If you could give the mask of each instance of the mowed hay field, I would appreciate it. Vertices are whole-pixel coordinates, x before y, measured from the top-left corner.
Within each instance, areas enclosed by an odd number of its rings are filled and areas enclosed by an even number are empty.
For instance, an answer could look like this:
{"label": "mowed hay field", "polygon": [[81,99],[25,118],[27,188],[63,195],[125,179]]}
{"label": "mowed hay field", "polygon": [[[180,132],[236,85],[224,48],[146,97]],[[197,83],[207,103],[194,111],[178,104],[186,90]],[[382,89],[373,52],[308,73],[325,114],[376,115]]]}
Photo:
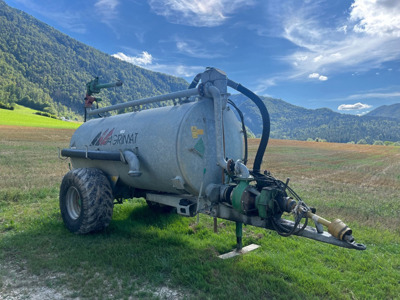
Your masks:
{"label": "mowed hay field", "polygon": [[[277,177],[281,179],[290,178],[291,184],[299,194],[303,196],[303,200],[315,206],[321,214],[333,217],[340,216],[343,220],[356,222],[363,225],[375,228],[390,229],[400,235],[400,147],[311,142],[282,140],[272,140],[264,158],[264,167],[272,172]],[[258,140],[252,140],[249,145],[251,153],[255,153],[258,146]],[[253,161],[249,161],[250,166]]]}
{"label": "mowed hay field", "polygon": [[[356,241],[367,245],[367,251],[349,250],[297,237],[282,238],[274,232],[248,226],[244,227],[244,244],[258,243],[262,247],[246,255],[227,260],[218,259],[217,255],[230,251],[235,247],[235,226],[230,222],[218,219],[218,233],[213,233],[213,219],[202,215],[198,225],[195,218],[186,218],[171,214],[156,213],[150,210],[143,199],[132,199],[114,207],[113,221],[104,232],[82,236],[71,234],[63,225],[58,206],[58,190],[63,176],[68,170],[68,161],[58,160],[57,147],[67,147],[74,130],[61,129],[0,126],[0,299],[272,299],[400,299],[400,147],[394,147],[271,140],[265,154],[263,167],[282,180],[290,176],[290,184],[306,203],[317,208],[317,213],[329,219],[340,218],[352,228]],[[249,140],[250,157],[254,158],[259,140]]]}

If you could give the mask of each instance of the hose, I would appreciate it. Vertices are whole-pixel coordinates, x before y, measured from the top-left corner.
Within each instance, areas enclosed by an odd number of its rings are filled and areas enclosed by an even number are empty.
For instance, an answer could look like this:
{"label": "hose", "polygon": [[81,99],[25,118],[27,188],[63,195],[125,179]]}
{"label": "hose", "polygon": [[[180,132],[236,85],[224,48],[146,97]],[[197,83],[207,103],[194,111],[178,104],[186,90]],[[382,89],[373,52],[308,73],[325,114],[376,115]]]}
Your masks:
{"label": "hose", "polygon": [[201,78],[202,73],[198,73],[200,74],[197,74],[189,86],[188,89],[191,89],[196,87]]}
{"label": "hose", "polygon": [[[274,217],[270,218],[272,224],[275,230],[278,234],[282,236],[287,237],[294,234],[297,235],[301,233],[306,227],[308,224],[308,218],[305,212],[301,214],[297,214],[295,219],[295,223],[291,229],[290,230],[282,226],[279,222],[280,221],[276,221]],[[300,223],[300,222],[303,217],[305,218],[305,222],[301,228],[297,228]]]}
{"label": "hose", "polygon": [[259,173],[262,162],[263,157],[268,143],[270,132],[270,119],[268,111],[266,107],[260,97],[259,97],[254,93],[245,87],[229,79],[228,78],[227,85],[230,87],[241,93],[247,97],[254,102],[254,103],[258,108],[261,114],[263,125],[262,135],[261,139],[260,144],[257,151],[253,167],[253,172]]}

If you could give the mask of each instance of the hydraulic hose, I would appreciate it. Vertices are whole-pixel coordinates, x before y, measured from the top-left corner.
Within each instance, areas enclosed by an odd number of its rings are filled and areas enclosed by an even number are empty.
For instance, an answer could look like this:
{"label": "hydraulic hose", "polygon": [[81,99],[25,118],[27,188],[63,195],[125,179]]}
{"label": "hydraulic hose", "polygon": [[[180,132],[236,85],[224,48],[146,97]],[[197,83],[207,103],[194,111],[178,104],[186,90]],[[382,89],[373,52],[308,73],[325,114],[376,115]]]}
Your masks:
{"label": "hydraulic hose", "polygon": [[261,114],[263,125],[262,135],[261,139],[260,144],[257,151],[253,167],[253,173],[259,173],[261,166],[263,157],[269,140],[270,130],[270,119],[268,111],[266,107],[260,98],[254,93],[245,87],[229,79],[228,78],[227,85],[230,87],[241,93],[247,97],[254,102],[258,108]]}

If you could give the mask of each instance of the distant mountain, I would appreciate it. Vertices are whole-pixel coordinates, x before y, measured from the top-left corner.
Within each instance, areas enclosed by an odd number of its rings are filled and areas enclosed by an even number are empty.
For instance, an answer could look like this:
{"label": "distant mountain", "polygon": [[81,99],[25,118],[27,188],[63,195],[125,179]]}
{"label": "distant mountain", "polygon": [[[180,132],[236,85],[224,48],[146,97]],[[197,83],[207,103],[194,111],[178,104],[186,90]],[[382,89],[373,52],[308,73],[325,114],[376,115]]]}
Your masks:
{"label": "distant mountain", "polygon": [[0,0],[0,102],[10,103],[14,102],[41,110],[46,110],[54,114],[65,116],[82,115],[83,109],[83,99],[85,95],[85,84],[96,76],[100,76],[100,82],[112,82],[119,78],[125,83],[122,88],[106,90],[101,92],[102,106],[154,95],[166,93],[187,88],[188,84],[184,79],[150,71],[119,60],[73,39],[25,13],[7,6],[4,1]]}
{"label": "distant mountain", "polygon": [[396,103],[398,104],[388,105],[384,105],[377,108],[365,115],[368,116],[375,117],[379,117],[390,118],[400,120],[400,103]]}
{"label": "distant mountain", "polygon": [[[290,104],[281,100],[267,97],[261,97],[267,108],[270,114],[271,124],[271,138],[303,140],[312,139],[321,139],[331,142],[345,143],[350,142],[357,142],[363,139],[368,143],[371,144],[378,140],[395,142],[400,141],[400,120],[379,117],[363,116],[357,116],[337,113],[327,108],[315,109],[307,109]],[[244,115],[246,124],[253,133],[257,136],[261,135],[262,122],[261,117],[256,106],[248,99],[241,95],[234,95],[229,98],[235,102]]]}

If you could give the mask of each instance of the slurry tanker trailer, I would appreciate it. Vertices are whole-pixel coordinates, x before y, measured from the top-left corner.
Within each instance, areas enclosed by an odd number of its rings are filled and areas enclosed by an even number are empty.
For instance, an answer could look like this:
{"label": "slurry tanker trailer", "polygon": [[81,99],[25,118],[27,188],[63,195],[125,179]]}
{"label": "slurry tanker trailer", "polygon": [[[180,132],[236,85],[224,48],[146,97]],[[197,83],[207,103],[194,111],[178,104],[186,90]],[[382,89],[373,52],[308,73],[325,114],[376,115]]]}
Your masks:
{"label": "slurry tanker trailer", "polygon": [[[175,92],[94,109],[93,102],[101,100],[92,96],[101,89],[123,85],[120,81],[109,84],[99,84],[97,78],[87,84],[87,94],[85,100],[85,121],[72,136],[69,148],[61,149],[61,156],[70,158],[72,169],[64,176],[60,189],[60,210],[65,225],[73,233],[84,234],[104,229],[112,220],[113,205],[134,197],[144,197],[150,207],[168,208],[183,216],[192,217],[200,213],[236,222],[237,251],[242,250],[242,225],[246,224],[275,231],[282,236],[296,235],[347,248],[362,250],[366,248],[363,244],[356,243],[352,235],[352,230],[339,219],[329,221],[315,214],[315,209],[307,205],[289,185],[289,179],[284,182],[275,178],[267,171],[261,170],[262,160],[269,140],[270,122],[268,110],[260,98],[242,85],[230,80],[224,72],[215,68],[207,68],[204,72],[197,75],[187,89]],[[263,125],[261,139],[252,167],[248,168],[246,164],[248,157],[246,131],[242,114],[238,108],[229,98],[228,86],[250,99],[260,111]],[[133,108],[131,112],[105,116],[109,111]],[[144,106],[159,102],[172,104],[170,106],[160,105],[156,108],[143,109]],[[86,121],[91,115],[96,117]]]}

